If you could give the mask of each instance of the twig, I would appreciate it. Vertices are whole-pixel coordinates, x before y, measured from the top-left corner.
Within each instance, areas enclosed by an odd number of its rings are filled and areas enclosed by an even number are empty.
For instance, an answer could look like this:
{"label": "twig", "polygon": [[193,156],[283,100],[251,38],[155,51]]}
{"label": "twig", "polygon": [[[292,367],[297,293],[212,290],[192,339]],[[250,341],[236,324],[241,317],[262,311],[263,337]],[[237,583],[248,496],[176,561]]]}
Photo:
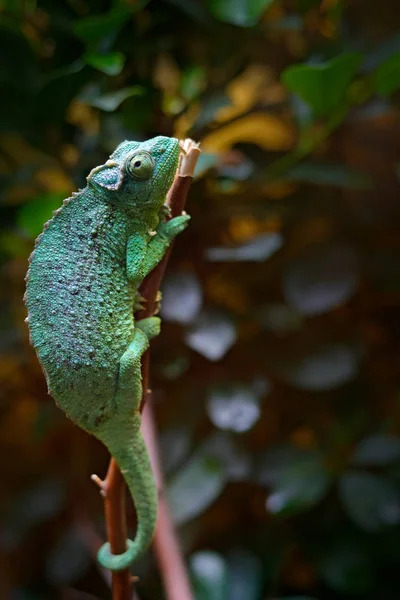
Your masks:
{"label": "twig", "polygon": [[[160,495],[160,507],[154,544],[168,600],[192,600],[192,595],[184,563],[168,508],[162,496],[162,479],[157,452],[157,444],[151,410],[145,412],[144,432],[151,456],[151,461],[156,473],[156,479]],[[97,476],[91,477],[99,486],[104,499],[107,537],[112,554],[122,554],[126,549],[127,529],[125,507],[125,482],[115,461],[111,459],[105,480],[101,481]],[[188,139],[181,143],[182,153],[179,168],[167,200],[173,217],[182,213],[193,176],[194,169],[200,152],[197,144]],[[139,292],[146,300],[146,307],[135,315],[136,320],[151,316],[157,311],[157,296],[171,251],[171,246],[163,259],[142,284]],[[112,584],[113,600],[133,600],[133,579],[130,570],[125,570],[112,573]],[[142,373],[143,391],[142,410],[149,392],[149,350],[142,357]]]}
{"label": "twig", "polygon": [[165,593],[167,600],[193,600],[194,598],[191,588],[188,575],[179,542],[173,522],[169,507],[164,494],[164,480],[160,464],[159,449],[154,421],[152,404],[150,399],[145,405],[143,416],[142,430],[150,456],[152,466],[159,492],[158,519],[153,544],[160,571],[162,575]]}

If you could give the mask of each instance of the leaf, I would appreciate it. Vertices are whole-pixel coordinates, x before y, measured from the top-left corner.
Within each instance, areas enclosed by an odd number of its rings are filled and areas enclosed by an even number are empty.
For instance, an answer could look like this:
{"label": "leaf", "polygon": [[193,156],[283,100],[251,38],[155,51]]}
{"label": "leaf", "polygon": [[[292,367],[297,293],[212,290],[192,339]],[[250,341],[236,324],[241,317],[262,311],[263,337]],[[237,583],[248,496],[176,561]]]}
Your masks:
{"label": "leaf", "polygon": [[264,150],[275,151],[282,151],[291,149],[295,140],[294,131],[291,125],[277,116],[265,113],[258,112],[244,116],[228,124],[218,128],[205,136],[202,141],[202,149],[208,152],[226,152],[236,144],[241,142],[245,142],[255,144]]}
{"label": "leaf", "polygon": [[118,108],[128,97],[144,95],[144,88],[140,86],[133,86],[121,89],[98,96],[90,92],[81,93],[80,100],[89,105],[100,109],[107,112],[112,112]]}
{"label": "leaf", "polygon": [[251,470],[251,466],[252,462],[249,454],[243,446],[238,447],[235,438],[225,432],[219,431],[214,435],[209,437],[203,445],[204,451],[206,451],[216,458],[223,466],[227,480],[232,481],[241,481],[248,478]]}
{"label": "leaf", "polygon": [[282,73],[282,80],[289,90],[296,94],[311,106],[316,115],[321,116],[325,116],[332,112],[341,102],[344,98],[348,87],[355,75],[362,59],[362,55],[355,53],[345,53],[322,64],[314,65],[300,64],[289,67]]}
{"label": "leaf", "polygon": [[325,495],[331,483],[332,477],[325,467],[323,455],[317,451],[300,451],[290,447],[280,449],[280,454],[273,453],[265,458],[267,465],[262,465],[260,476],[262,481],[269,481],[273,488],[267,499],[266,506],[268,511],[274,514],[283,515],[294,514],[310,508],[320,501]]}
{"label": "leaf", "polygon": [[[209,125],[215,120],[216,114],[221,108],[231,105],[231,100],[225,93],[221,92],[222,93],[215,93],[211,96],[205,98],[202,102],[199,114],[197,116],[193,125],[194,128],[200,129]],[[203,149],[203,142],[202,147]]]}
{"label": "leaf", "polygon": [[341,344],[327,344],[308,351],[297,351],[290,357],[290,352],[280,359],[278,365],[274,356],[275,368],[284,380],[298,388],[310,391],[318,391],[331,390],[341,386],[355,378],[358,372],[359,354],[354,347]]}
{"label": "leaf", "polygon": [[196,600],[227,600],[227,591],[229,574],[225,559],[217,553],[204,551],[198,552],[190,557],[189,564],[193,585]]}
{"label": "leaf", "polygon": [[276,231],[271,233],[264,233],[256,236],[251,240],[240,246],[232,247],[219,247],[209,248],[206,252],[207,259],[211,261],[244,261],[263,262],[269,258],[283,246],[283,238],[281,234]]}
{"label": "leaf", "polygon": [[168,3],[177,7],[184,13],[194,21],[197,21],[203,25],[209,25],[211,18],[204,5],[200,3],[195,0],[166,0]]}
{"label": "leaf", "polygon": [[74,34],[92,46],[110,37],[114,38],[123,25],[131,16],[133,12],[141,8],[142,2],[135,2],[135,9],[132,4],[129,8],[124,2],[120,4],[107,13],[85,17],[77,20],[74,26]]}
{"label": "leaf", "polygon": [[59,208],[62,204],[63,199],[68,196],[67,192],[52,193],[44,194],[35,198],[22,206],[18,213],[17,220],[18,227],[25,233],[32,238],[36,238],[43,230],[43,224],[51,218],[53,211]]}
{"label": "leaf", "polygon": [[183,428],[174,427],[174,428],[163,431],[160,437],[160,456],[162,463],[164,473],[168,474],[179,466],[187,456],[189,452],[191,441],[191,436],[187,427]]}
{"label": "leaf", "polygon": [[360,543],[356,544],[350,539],[346,539],[340,542],[332,542],[328,547],[325,556],[319,561],[320,565],[319,569],[324,580],[336,591],[347,594],[358,594],[366,592],[374,588],[375,580],[375,575],[373,566],[371,560],[363,546]]}
{"label": "leaf", "polygon": [[181,77],[180,86],[180,90],[183,97],[187,102],[191,101],[198,97],[203,91],[207,85],[206,72],[203,66],[196,65],[184,70]]}
{"label": "leaf", "polygon": [[[225,86],[224,91],[230,100],[229,104],[220,108],[215,115],[215,122],[221,123],[233,120],[238,117],[248,113],[254,107],[265,99],[266,90],[271,84],[271,74],[269,70],[265,65],[257,64],[250,64]],[[282,87],[282,96],[285,93]]]}
{"label": "leaf", "polygon": [[183,354],[170,354],[162,365],[160,370],[165,378],[172,380],[178,379],[180,377],[188,370],[190,363],[188,356]]}
{"label": "leaf", "polygon": [[263,570],[263,566],[258,558],[248,552],[240,551],[233,554],[228,557],[229,576],[229,581],[227,597],[230,600],[258,600],[262,597],[263,579],[264,574]]}
{"label": "leaf", "polygon": [[400,440],[394,436],[386,434],[375,434],[366,438],[359,443],[355,449],[351,460],[352,464],[360,466],[384,466],[391,463],[400,461]]}
{"label": "leaf", "polygon": [[289,170],[285,177],[289,181],[310,183],[320,185],[325,185],[341,187],[352,189],[369,189],[372,185],[371,179],[367,174],[359,172],[344,165],[338,165],[327,163],[303,162]]}
{"label": "leaf", "polygon": [[204,446],[199,449],[179,471],[174,475],[169,484],[167,490],[168,501],[170,506],[174,522],[178,525],[182,524],[193,519],[206,510],[218,497],[224,488],[226,481],[226,474],[221,461],[214,455],[216,454]]}
{"label": "leaf", "polygon": [[389,96],[399,89],[400,85],[400,52],[396,52],[381,64],[373,75],[372,80],[373,85],[378,94],[385,97]]}
{"label": "leaf", "polygon": [[359,471],[350,471],[341,476],[339,483],[339,496],[344,509],[350,518],[362,529],[372,532],[381,530],[384,526],[393,525],[400,523],[400,496],[389,480],[367,472]]}
{"label": "leaf", "polygon": [[261,412],[259,399],[251,387],[242,385],[218,386],[210,392],[207,402],[207,409],[210,419],[215,426],[223,430],[230,430],[238,433],[249,431],[259,419]]}
{"label": "leaf", "polygon": [[108,75],[113,76],[118,75],[123,69],[125,60],[125,56],[119,52],[111,52],[107,54],[101,54],[91,52],[84,54],[83,58],[86,63],[87,64]]}
{"label": "leaf", "polygon": [[220,20],[237,26],[246,27],[250,27],[256,25],[267,8],[272,5],[274,0],[207,0],[208,7],[213,16]]}
{"label": "leaf", "polygon": [[284,272],[283,279],[283,290],[285,298],[289,305],[301,313],[310,316],[324,313],[347,301],[354,294],[358,281],[358,271],[357,258],[352,248],[337,244],[332,246],[322,247],[318,246],[313,248],[312,253],[300,258],[288,266]]}
{"label": "leaf", "polygon": [[215,361],[219,360],[226,354],[236,341],[236,328],[230,317],[223,313],[212,310],[204,310],[199,316],[196,323],[192,327],[185,335],[185,340],[187,345],[211,361]]}
{"label": "leaf", "polygon": [[202,288],[198,280],[194,274],[190,272],[169,272],[164,280],[162,288],[162,295],[161,314],[162,318],[168,321],[186,324],[193,322],[200,310],[203,300],[203,295]]}
{"label": "leaf", "polygon": [[45,80],[37,95],[35,105],[35,118],[48,125],[49,121],[56,122],[65,119],[65,114],[72,101],[76,98],[80,90],[87,80],[87,74],[85,65],[80,59],[66,67],[51,73],[51,76]]}

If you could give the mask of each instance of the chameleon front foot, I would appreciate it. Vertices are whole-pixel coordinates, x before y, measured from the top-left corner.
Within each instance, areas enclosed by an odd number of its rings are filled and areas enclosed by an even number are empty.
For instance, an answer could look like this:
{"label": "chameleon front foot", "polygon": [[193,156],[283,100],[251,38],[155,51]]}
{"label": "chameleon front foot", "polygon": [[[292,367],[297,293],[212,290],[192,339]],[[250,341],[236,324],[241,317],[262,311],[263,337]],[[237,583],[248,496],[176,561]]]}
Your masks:
{"label": "chameleon front foot", "polygon": [[126,542],[128,550],[121,554],[112,554],[109,541],[102,545],[98,552],[97,557],[98,561],[103,567],[112,571],[120,571],[129,567],[135,559],[136,551],[134,542],[128,538]]}

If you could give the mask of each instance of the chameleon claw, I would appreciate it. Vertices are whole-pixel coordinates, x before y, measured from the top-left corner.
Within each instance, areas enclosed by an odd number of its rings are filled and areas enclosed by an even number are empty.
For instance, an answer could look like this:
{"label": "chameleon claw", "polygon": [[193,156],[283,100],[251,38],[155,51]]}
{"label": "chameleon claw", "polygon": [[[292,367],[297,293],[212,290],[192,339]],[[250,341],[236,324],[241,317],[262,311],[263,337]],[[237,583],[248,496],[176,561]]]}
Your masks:
{"label": "chameleon claw", "polygon": [[144,310],[146,307],[147,302],[146,298],[145,298],[139,294],[138,294],[136,298],[135,297],[134,312],[136,312],[140,310]]}
{"label": "chameleon claw", "polygon": [[159,312],[161,307],[162,293],[159,291],[158,291],[155,298],[154,305],[154,310],[153,315],[157,315]]}
{"label": "chameleon claw", "polygon": [[148,230],[148,235],[151,235],[149,236],[154,237],[157,233],[158,232],[154,230],[150,230],[149,232]]}
{"label": "chameleon claw", "polygon": [[159,213],[159,218],[162,220],[166,220],[170,218],[171,216],[171,210],[169,206],[165,205],[163,205],[160,210]]}

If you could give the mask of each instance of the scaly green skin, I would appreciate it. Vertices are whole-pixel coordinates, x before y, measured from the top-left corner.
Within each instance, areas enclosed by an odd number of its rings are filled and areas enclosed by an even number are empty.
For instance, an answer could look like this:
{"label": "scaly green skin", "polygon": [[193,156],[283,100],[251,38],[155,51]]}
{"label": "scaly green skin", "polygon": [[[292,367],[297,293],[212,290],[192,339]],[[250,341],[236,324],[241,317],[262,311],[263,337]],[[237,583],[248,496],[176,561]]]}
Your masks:
{"label": "scaly green skin", "polygon": [[137,533],[134,542],[128,540],[128,550],[122,555],[113,555],[107,543],[100,549],[98,559],[103,566],[112,570],[121,570],[128,567],[150,544],[154,532],[157,510],[157,493],[147,452],[140,430],[141,419],[139,411],[142,393],[141,376],[141,357],[149,345],[149,340],[159,333],[160,321],[156,316],[135,323],[133,313],[140,283],[162,258],[174,237],[186,227],[189,217],[183,215],[166,222],[163,205],[177,168],[179,156],[178,139],[157,137],[145,142],[122,142],[104,166],[97,167],[89,174],[87,187],[67,199],[46,225],[43,233],[36,242],[27,277],[26,299],[31,340],[45,373],[49,391],[57,403],[76,424],[95,436],[107,446],[122,471],[134,500],[138,519]]}

